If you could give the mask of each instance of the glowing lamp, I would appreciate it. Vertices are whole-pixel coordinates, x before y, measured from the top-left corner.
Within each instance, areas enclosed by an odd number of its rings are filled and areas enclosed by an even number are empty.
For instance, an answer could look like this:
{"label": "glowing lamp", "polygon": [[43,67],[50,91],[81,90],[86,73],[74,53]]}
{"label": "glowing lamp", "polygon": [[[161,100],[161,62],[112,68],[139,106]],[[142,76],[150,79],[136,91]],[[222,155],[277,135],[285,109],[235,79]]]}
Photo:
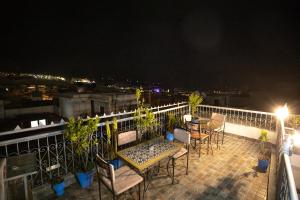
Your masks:
{"label": "glowing lamp", "polygon": [[277,109],[275,113],[276,113],[277,117],[283,120],[286,118],[287,118],[288,114],[288,109],[286,103],[284,106]]}
{"label": "glowing lamp", "polygon": [[295,146],[300,147],[300,133],[296,132],[295,133],[293,136],[294,147]]}

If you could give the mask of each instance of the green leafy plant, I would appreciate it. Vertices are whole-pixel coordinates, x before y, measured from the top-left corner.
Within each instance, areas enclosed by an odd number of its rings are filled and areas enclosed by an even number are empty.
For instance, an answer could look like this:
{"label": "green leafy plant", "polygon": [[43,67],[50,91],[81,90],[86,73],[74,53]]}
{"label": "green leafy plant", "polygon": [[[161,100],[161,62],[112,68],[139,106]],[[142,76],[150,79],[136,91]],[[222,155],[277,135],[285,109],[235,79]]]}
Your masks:
{"label": "green leafy plant", "polygon": [[260,158],[263,159],[268,159],[267,154],[268,150],[267,152],[266,145],[266,141],[267,143],[269,139],[268,136],[268,131],[266,130],[261,130],[260,135],[258,139],[260,140]]}
{"label": "green leafy plant", "polygon": [[203,100],[203,98],[198,92],[194,92],[192,93],[191,93],[188,99],[188,103],[191,109],[191,114],[194,118],[195,117],[195,113],[197,108],[197,106],[201,104]]}
{"label": "green leafy plant", "polygon": [[110,121],[106,121],[105,123],[108,146],[108,149],[110,149],[109,156],[110,159],[112,160],[116,158],[117,148],[117,134],[118,126],[117,119],[118,118],[114,117],[112,123],[112,129],[111,131],[111,126],[109,122]]}
{"label": "green leafy plant", "polygon": [[176,124],[176,119],[174,114],[170,113],[169,115],[168,113],[168,120],[167,127],[167,131],[172,132],[174,131],[174,128]]}
{"label": "green leafy plant", "polygon": [[72,116],[69,120],[66,130],[64,134],[66,139],[72,142],[74,151],[77,157],[79,162],[77,166],[78,166],[78,170],[87,171],[91,170],[93,167],[93,163],[91,159],[89,157],[91,149],[91,146],[96,144],[97,140],[93,139],[93,135],[94,133],[97,129],[99,121],[99,118],[91,118],[86,121],[84,121],[81,117],[77,120],[75,120]]}
{"label": "green leafy plant", "polygon": [[154,113],[148,108],[144,105],[144,101],[142,98],[142,94],[143,90],[141,87],[140,89],[136,89],[136,94],[137,108],[135,111],[134,116],[134,120],[136,124],[137,130],[141,133],[139,134],[143,134],[147,131],[153,132],[153,130],[157,125],[158,127],[159,123],[155,117]]}
{"label": "green leafy plant", "polygon": [[291,124],[294,129],[295,127],[295,129],[299,127],[300,123],[300,116],[294,116],[291,120]]}
{"label": "green leafy plant", "polygon": [[118,132],[117,134],[118,128],[118,124],[117,119],[115,116],[113,119],[113,130],[112,128],[113,134],[113,145],[115,156],[117,152],[117,136]]}

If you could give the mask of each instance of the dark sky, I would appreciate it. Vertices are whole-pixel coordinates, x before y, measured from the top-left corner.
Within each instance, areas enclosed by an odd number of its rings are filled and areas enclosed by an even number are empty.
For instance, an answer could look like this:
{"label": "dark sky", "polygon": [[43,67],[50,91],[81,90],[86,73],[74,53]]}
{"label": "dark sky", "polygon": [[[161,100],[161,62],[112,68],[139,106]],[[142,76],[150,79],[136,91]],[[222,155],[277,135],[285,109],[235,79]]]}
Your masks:
{"label": "dark sky", "polygon": [[299,86],[300,70],[300,11],[299,1],[284,1],[280,2],[270,1],[210,1],[210,5],[195,3],[201,1],[161,1],[112,1],[96,5],[89,4],[84,1],[77,3],[73,2],[64,4],[51,1],[43,1],[19,4],[15,2],[1,6],[1,51],[0,69],[7,71],[48,73],[69,75],[110,76],[149,81],[159,81],[166,85],[191,88],[223,87],[228,86],[238,88],[260,87],[265,84],[271,87],[274,82],[282,82],[291,81]]}

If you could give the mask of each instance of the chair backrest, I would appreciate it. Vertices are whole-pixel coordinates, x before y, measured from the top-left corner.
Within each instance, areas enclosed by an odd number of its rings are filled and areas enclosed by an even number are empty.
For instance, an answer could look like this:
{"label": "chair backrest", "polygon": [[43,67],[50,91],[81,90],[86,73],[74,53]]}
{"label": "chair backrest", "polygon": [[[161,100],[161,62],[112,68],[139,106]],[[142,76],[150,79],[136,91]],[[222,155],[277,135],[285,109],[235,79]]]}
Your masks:
{"label": "chair backrest", "polygon": [[184,124],[186,122],[190,122],[192,120],[192,116],[189,114],[187,114],[183,116],[183,118]]}
{"label": "chair backrest", "polygon": [[179,141],[189,145],[190,143],[190,137],[191,137],[189,132],[183,129],[175,128],[174,131],[174,138]]}
{"label": "chair backrest", "polygon": [[226,117],[227,116],[222,114],[216,113],[212,113],[212,115],[210,121],[208,123],[208,127],[213,130],[217,129],[222,130],[223,130],[225,122]]}
{"label": "chair backrest", "polygon": [[97,154],[96,157],[96,161],[95,159],[96,164],[97,174],[101,180],[101,178],[105,178],[110,180],[112,185],[114,185],[115,180],[114,169],[113,165],[110,164],[105,161]]}
{"label": "chair backrest", "polygon": [[133,142],[137,140],[137,133],[134,129],[134,131],[130,131],[124,132],[118,134],[118,146],[120,146]]}

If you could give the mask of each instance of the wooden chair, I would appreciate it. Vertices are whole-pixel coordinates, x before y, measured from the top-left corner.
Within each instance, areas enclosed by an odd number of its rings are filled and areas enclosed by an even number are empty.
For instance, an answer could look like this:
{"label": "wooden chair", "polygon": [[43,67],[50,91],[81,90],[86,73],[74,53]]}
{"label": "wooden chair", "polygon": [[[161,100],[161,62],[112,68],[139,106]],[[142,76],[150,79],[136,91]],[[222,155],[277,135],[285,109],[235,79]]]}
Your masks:
{"label": "wooden chair", "polygon": [[202,125],[200,123],[198,124],[192,124],[190,125],[192,126],[188,127],[190,131],[191,135],[191,139],[194,140],[194,148],[196,148],[196,144],[198,140],[199,142],[199,159],[201,156],[201,150],[202,142],[206,141],[207,143],[207,154],[209,153],[210,137],[210,135],[202,131],[203,130],[205,129],[199,127]]}
{"label": "wooden chair", "polygon": [[123,166],[115,171],[113,165],[110,164],[105,161],[97,154],[96,157],[95,164],[96,162],[97,176],[98,182],[99,196],[100,200],[101,200],[101,186],[102,182],[111,192],[114,200],[121,194],[138,185],[139,191],[138,190],[139,194],[138,195],[140,200],[141,194],[141,187],[140,185],[142,181],[143,183],[143,177],[142,177],[133,170],[131,169],[127,166]]}
{"label": "wooden chair", "polygon": [[[217,113],[212,113],[211,119],[210,120],[207,125],[207,132],[211,133],[210,134],[211,140],[212,139],[213,136],[215,141],[216,140],[218,150],[220,148],[219,143],[219,135],[222,134],[222,145],[224,141],[224,135],[225,125],[226,115],[221,114]],[[217,140],[216,138],[217,136]],[[211,141],[210,139],[210,143]]]}
{"label": "wooden chair", "polygon": [[129,131],[123,132],[118,134],[117,141],[117,147],[119,148],[123,148],[128,146],[128,144],[133,143],[136,141],[137,141],[137,131],[133,130],[134,131]]}
{"label": "wooden chair", "polygon": [[172,184],[174,184],[175,174],[175,161],[179,158],[185,155],[187,156],[186,163],[186,175],[188,175],[188,171],[189,153],[190,137],[190,133],[187,131],[183,129],[179,129],[178,128],[174,129],[174,137],[175,141],[178,141],[184,143],[185,147],[181,148],[182,149],[171,157],[169,159],[167,166],[168,174],[169,172],[169,163],[172,159],[173,172],[172,170]]}

